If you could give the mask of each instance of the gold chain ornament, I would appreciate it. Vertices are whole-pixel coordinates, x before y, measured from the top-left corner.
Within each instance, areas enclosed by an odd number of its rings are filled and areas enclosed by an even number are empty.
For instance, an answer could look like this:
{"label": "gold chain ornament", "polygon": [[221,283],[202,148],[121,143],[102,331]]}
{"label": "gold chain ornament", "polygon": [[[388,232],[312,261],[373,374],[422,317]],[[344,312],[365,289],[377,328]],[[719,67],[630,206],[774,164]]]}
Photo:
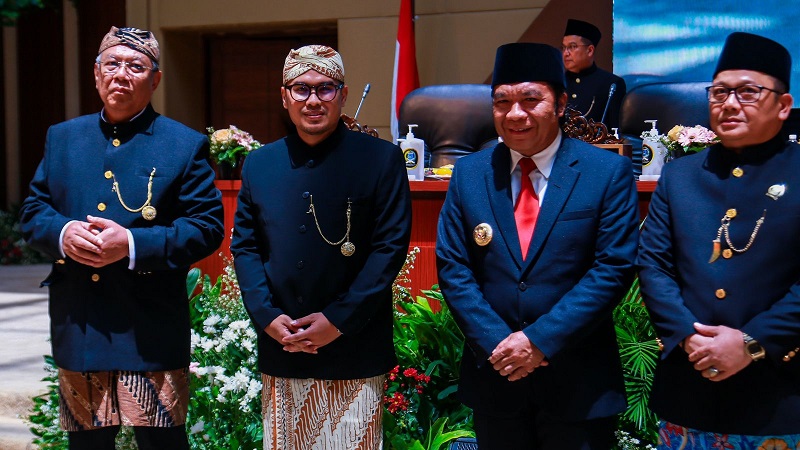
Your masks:
{"label": "gold chain ornament", "polygon": [[712,254],[708,263],[712,263],[720,256],[721,240],[724,234],[725,241],[730,249],[734,252],[739,253],[743,253],[750,249],[757,235],[760,228],[763,224],[765,220],[766,208],[763,212],[761,217],[757,220],[753,230],[747,243],[743,248],[736,248],[733,244],[730,237],[729,230],[730,223],[733,217],[727,213],[723,217],[721,220],[721,225],[718,230],[717,237],[712,241],[713,245]]}
{"label": "gold chain ornament", "polygon": [[317,218],[313,201],[313,195],[310,195],[310,205],[307,214],[312,214],[317,230],[324,241],[331,246],[336,246],[341,244],[340,250],[343,255],[347,257],[352,256],[355,252],[355,245],[349,241],[349,236],[351,228],[351,221],[352,203],[349,197],[347,203],[346,217],[347,221],[346,228],[346,232],[343,238],[336,242],[333,242],[326,237],[323,233]]}
{"label": "gold chain ornament", "polygon": [[143,218],[150,221],[155,219],[157,213],[156,208],[150,205],[152,198],[152,191],[153,179],[156,172],[156,168],[153,168],[150,174],[147,189],[147,198],[144,204],[140,207],[136,209],[133,209],[126,205],[122,197],[118,181],[117,181],[113,172],[109,171],[110,174],[113,179],[113,185],[112,190],[116,193],[120,203],[127,211],[135,213],[140,211],[143,217]]}

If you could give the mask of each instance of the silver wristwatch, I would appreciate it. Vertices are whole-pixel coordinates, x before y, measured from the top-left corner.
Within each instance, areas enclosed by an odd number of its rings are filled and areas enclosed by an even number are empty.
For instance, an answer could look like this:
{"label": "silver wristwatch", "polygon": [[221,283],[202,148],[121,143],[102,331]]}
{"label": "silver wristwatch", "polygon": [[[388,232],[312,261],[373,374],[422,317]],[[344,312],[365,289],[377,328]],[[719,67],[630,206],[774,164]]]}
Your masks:
{"label": "silver wristwatch", "polygon": [[746,352],[750,357],[753,361],[757,361],[766,357],[765,349],[756,340],[746,333],[742,332]]}

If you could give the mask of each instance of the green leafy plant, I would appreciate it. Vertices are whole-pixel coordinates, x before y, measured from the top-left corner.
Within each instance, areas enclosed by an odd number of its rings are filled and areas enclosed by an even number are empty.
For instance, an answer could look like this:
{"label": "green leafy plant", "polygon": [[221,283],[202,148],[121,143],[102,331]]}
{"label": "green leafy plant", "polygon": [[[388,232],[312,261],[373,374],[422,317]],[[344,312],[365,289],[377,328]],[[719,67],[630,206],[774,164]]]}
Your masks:
{"label": "green leafy plant", "polygon": [[620,449],[637,448],[656,448],[658,420],[654,413],[648,408],[648,404],[654,373],[660,350],[660,344],[641,296],[638,276],[614,312],[615,327],[625,381],[628,406],[625,412],[619,418],[618,444]]}
{"label": "green leafy plant", "polygon": [[58,0],[0,0],[0,20],[2,20],[2,25],[7,26],[14,25],[19,17],[24,14],[46,8],[56,9],[62,7],[62,2]]}
{"label": "green leafy plant", "polygon": [[386,448],[399,450],[414,449],[438,450],[454,439],[474,436],[472,422],[472,411],[461,403],[456,396],[458,383],[458,376],[464,339],[444,301],[438,286],[423,292],[424,296],[413,297],[407,285],[410,280],[408,276],[419,251],[417,247],[409,253],[405,264],[393,286],[395,312],[394,321],[394,342],[399,364],[390,373],[385,386],[384,443]]}
{"label": "green leafy plant", "polygon": [[10,211],[0,211],[0,264],[4,265],[19,264],[33,264],[47,262],[46,258],[27,244],[23,238],[19,222],[19,208],[14,208]]}
{"label": "green leafy plant", "polygon": [[44,355],[46,375],[42,380],[47,383],[47,392],[33,398],[33,411],[27,418],[31,432],[36,436],[32,442],[39,447],[58,450],[63,449],[68,449],[66,433],[59,428],[59,410],[58,381],[57,368],[51,355]]}
{"label": "green leafy plant", "polygon": [[[243,305],[232,263],[229,259],[225,265],[225,271],[213,285],[207,275],[202,280],[202,290],[190,300],[192,362],[190,366],[190,400],[187,421],[190,442],[193,449],[209,450],[228,449],[262,449],[262,427],[260,398],[262,383],[256,364],[257,358],[256,332]],[[187,291],[192,281],[199,283],[199,269],[192,269],[187,280]]]}

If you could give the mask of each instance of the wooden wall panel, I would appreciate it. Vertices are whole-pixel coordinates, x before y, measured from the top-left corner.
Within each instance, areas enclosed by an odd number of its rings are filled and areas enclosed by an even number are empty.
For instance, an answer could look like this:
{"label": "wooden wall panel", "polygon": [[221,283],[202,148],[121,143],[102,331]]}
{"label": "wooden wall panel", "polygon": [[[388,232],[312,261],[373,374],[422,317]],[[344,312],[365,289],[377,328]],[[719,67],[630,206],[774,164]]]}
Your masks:
{"label": "wooden wall panel", "polygon": [[63,121],[65,117],[64,80],[63,23],[63,15],[60,10],[45,9],[21,16],[18,22],[18,59],[19,137],[20,147],[19,152],[20,170],[19,174],[20,202],[27,196],[29,184],[44,152],[46,132],[50,125]]}
{"label": "wooden wall panel", "polygon": [[[6,161],[7,156],[6,141],[6,130],[5,126],[0,126],[0,178],[5,180],[6,176]],[[5,77],[0,77],[0,124],[6,124],[5,109]],[[0,209],[8,210],[10,206],[7,200],[8,190],[6,180],[0,183]],[[4,58],[0,58],[0,74],[5,73],[5,65]],[[0,32],[0,49],[4,48],[4,34]]]}
{"label": "wooden wall panel", "polygon": [[283,64],[290,49],[312,43],[329,45],[336,48],[336,35],[281,37],[208,35],[206,39],[208,80],[207,103],[207,123],[217,129],[232,125],[249,132],[262,143],[268,143],[293,132],[294,128],[281,102],[280,91]]}
{"label": "wooden wall panel", "polygon": [[93,73],[93,64],[97,55],[97,51],[104,35],[108,32],[112,25],[120,27],[126,26],[125,0],[81,0],[76,3],[78,17],[79,59],[80,113],[85,114],[95,113],[101,110],[103,105],[96,91]]}

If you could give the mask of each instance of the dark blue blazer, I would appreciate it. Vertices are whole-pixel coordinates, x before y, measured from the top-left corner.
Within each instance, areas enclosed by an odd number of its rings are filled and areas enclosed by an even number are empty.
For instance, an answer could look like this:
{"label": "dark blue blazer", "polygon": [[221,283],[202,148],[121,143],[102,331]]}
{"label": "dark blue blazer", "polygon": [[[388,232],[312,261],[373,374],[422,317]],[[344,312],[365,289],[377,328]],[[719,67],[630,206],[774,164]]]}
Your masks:
{"label": "dark blue blazer", "polygon": [[[632,281],[638,227],[636,191],[630,161],[612,153],[565,137],[557,153],[527,258],[522,261],[511,199],[509,149],[503,144],[458,160],[440,217],[438,229],[437,258],[439,281],[445,298],[467,340],[462,364],[460,389],[463,402],[486,415],[516,414],[532,404],[566,421],[611,416],[625,407],[623,379],[612,320],[612,311]],[[493,349],[512,332],[521,330],[545,354],[550,364],[519,381],[511,382],[497,373],[486,361]],[[490,224],[494,236],[487,246],[478,246],[473,239],[473,229],[480,223]]]}
{"label": "dark blue blazer", "polygon": [[[411,217],[410,191],[401,150],[387,141],[349,130],[340,122],[336,132],[313,148],[307,145],[295,134],[262,147],[249,155],[244,165],[231,247],[244,303],[258,331],[259,371],[270,375],[289,378],[343,379],[367,378],[388,372],[396,363],[392,334],[392,284],[404,261],[410,240]],[[320,311],[343,334],[314,354],[288,352],[262,330],[283,313],[295,319]],[[354,255],[344,257],[338,245],[329,245],[320,234],[333,243],[339,241],[347,231],[346,213],[349,198],[352,207],[350,241],[356,245]],[[318,226],[309,210],[313,198]]]}
{"label": "dark blue blazer", "polygon": [[[43,283],[50,289],[50,311],[53,355],[58,366],[73,371],[106,370],[167,370],[189,366],[190,333],[186,278],[189,266],[218,249],[223,237],[223,212],[220,193],[213,185],[213,173],[207,161],[208,142],[205,136],[157,113],[150,106],[131,123],[114,126],[101,121],[99,114],[87,115],[53,126],[48,130],[44,156],[30,185],[30,194],[21,207],[21,225],[26,241],[55,260],[52,272]],[[59,239],[63,227],[71,220],[86,220],[87,214],[110,219],[131,231],[135,245],[135,268],[129,271],[127,258],[97,270],[60,256]],[[141,214],[125,211],[112,188],[113,180],[104,176],[107,171],[114,171],[125,204],[135,209],[146,201],[149,175],[154,167],[151,204],[158,210],[154,221],[145,220]],[[119,138],[119,146],[112,145]]]}
{"label": "dark blue blazer", "polygon": [[[704,152],[675,160],[665,166],[651,201],[649,214],[642,233],[638,262],[643,295],[665,349],[655,375],[651,406],[664,419],[684,426],[720,433],[763,435],[800,433],[800,349],[800,217],[800,145],[787,143],[779,135],[767,143],[746,149],[739,155],[718,145]],[[747,332],[766,349],[766,359],[754,362],[731,378],[718,382],[709,382],[693,367],[679,343],[694,332],[694,321],[709,325],[723,325]],[[764,214],[765,219],[748,251],[709,263],[715,239],[723,217],[730,208],[737,212],[730,225],[730,241],[739,249],[745,247],[759,218]],[[772,185],[785,185],[785,193],[776,200],[765,195]],[[743,169],[740,177],[732,176],[732,169]],[[720,247],[728,248],[724,235]]]}

